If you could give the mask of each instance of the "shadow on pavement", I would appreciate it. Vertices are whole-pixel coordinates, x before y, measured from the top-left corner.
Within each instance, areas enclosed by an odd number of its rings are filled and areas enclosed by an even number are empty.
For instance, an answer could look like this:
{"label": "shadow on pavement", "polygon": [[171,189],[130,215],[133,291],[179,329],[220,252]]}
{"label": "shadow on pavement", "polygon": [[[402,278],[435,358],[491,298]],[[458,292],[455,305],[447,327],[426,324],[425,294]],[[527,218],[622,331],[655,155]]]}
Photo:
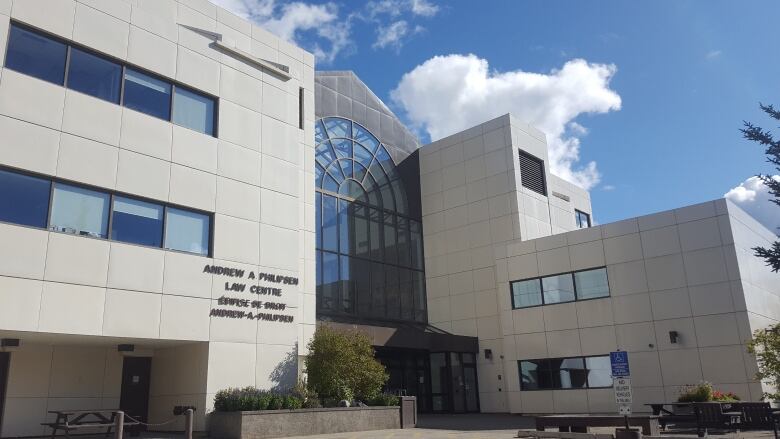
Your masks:
{"label": "shadow on pavement", "polygon": [[533,418],[524,416],[508,414],[419,414],[418,419],[417,428],[449,430],[470,431],[492,430],[533,429],[535,426]]}

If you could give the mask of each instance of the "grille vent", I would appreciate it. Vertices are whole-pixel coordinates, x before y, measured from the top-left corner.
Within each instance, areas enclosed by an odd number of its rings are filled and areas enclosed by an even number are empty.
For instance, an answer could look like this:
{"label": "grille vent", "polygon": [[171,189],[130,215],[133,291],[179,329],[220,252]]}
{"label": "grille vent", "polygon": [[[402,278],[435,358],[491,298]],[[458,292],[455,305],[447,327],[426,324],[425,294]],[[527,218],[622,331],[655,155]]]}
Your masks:
{"label": "grille vent", "polygon": [[543,161],[523,151],[519,151],[519,155],[521,175],[521,185],[527,188],[538,193],[546,196],[546,189],[544,167]]}

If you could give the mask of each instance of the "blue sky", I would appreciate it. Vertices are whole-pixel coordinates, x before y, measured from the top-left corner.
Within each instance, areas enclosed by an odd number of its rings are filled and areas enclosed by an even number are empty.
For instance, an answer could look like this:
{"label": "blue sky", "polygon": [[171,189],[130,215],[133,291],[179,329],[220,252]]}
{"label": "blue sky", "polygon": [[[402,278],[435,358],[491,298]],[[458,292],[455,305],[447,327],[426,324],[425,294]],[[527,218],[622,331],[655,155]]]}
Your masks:
{"label": "blue sky", "polygon": [[[268,26],[273,31],[317,53],[319,70],[352,70],[408,124],[426,139],[443,135],[463,124],[489,119],[486,108],[495,100],[495,112],[507,109],[540,122],[560,152],[556,168],[571,179],[591,187],[594,217],[602,223],[718,198],[758,172],[771,172],[759,146],[742,140],[738,130],[743,120],[752,120],[768,128],[777,128],[758,110],[758,101],[780,105],[780,58],[774,30],[780,11],[780,2],[773,0],[644,1],[491,1],[379,0],[372,2],[342,1],[218,0],[223,5]],[[450,104],[465,96],[447,88],[449,78],[457,88],[457,71],[484,76],[470,93],[487,103],[454,108]],[[734,199],[749,209],[762,203],[761,188],[747,181]],[[780,209],[763,206],[761,215],[780,226]],[[437,102],[432,108],[413,112],[420,102]],[[420,96],[413,95],[421,86],[424,91]]]}

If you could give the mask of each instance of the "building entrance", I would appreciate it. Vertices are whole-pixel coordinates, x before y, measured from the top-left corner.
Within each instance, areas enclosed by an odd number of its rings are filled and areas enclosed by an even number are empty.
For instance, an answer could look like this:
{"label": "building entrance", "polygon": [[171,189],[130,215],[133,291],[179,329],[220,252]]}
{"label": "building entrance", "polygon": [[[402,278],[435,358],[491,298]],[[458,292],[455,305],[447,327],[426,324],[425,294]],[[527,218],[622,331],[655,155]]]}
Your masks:
{"label": "building entrance", "polygon": [[4,406],[6,398],[9,369],[10,369],[10,353],[4,352],[0,352],[0,432],[2,432]]}
{"label": "building entrance", "polygon": [[479,412],[479,404],[475,354],[454,352],[430,352],[423,350],[388,348],[376,348],[376,357],[386,367],[389,377],[385,390],[395,394],[417,397],[418,411],[423,412],[456,413]]}
{"label": "building entrance", "polygon": [[[125,357],[123,362],[122,381],[120,400],[120,407],[125,413],[138,420],[144,422],[148,422],[148,414],[150,387],[151,367],[152,357]],[[145,431],[145,427],[140,429]]]}

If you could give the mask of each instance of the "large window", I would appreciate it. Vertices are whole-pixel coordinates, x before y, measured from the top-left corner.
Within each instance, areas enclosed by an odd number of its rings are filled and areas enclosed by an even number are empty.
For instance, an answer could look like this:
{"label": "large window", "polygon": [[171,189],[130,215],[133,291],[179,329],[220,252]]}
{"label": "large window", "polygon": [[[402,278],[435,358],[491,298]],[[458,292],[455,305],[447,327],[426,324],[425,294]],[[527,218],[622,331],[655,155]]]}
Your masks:
{"label": "large window", "polygon": [[521,385],[521,390],[544,390],[567,389],[602,388],[611,387],[612,383],[609,356],[594,356],[590,357],[580,357],[545,359],[527,360],[518,361],[518,366]]}
{"label": "large window", "polygon": [[48,215],[51,184],[48,180],[11,172],[0,169],[0,221],[29,226],[42,228],[46,227]]}
{"label": "large window", "polygon": [[584,212],[575,209],[575,220],[577,228],[586,228],[591,227],[591,222],[590,215]]}
{"label": "large window", "polygon": [[214,134],[215,108],[215,104],[214,100],[191,90],[178,86],[175,90],[173,120],[175,124],[201,132],[209,134]]}
{"label": "large window", "polygon": [[208,254],[209,244],[209,233],[210,217],[205,214],[170,207],[166,208],[165,248],[204,255]]}
{"label": "large window", "polygon": [[122,76],[122,66],[101,57],[79,49],[71,48],[68,75],[68,88],[114,103],[119,104]]}
{"label": "large window", "polygon": [[6,59],[7,68],[101,99],[150,115],[205,134],[215,136],[216,99],[189,88],[178,85],[169,80],[147,74],[87,49],[71,45],[58,39],[16,23],[12,23],[11,27]]}
{"label": "large window", "polygon": [[57,231],[88,236],[107,238],[110,194],[79,187],[55,183],[52,199],[52,210],[50,222],[50,229]]}
{"label": "large window", "polygon": [[64,80],[68,46],[60,42],[18,26],[12,25],[10,31],[5,66],[10,69],[46,81],[62,85]]}
{"label": "large window", "polygon": [[513,309],[543,305],[606,297],[610,295],[606,267],[605,267],[524,280],[520,280],[511,282],[511,296]]}
{"label": "large window", "polygon": [[202,255],[209,255],[212,218],[209,214],[137,199],[93,189],[0,169],[0,221],[34,227],[45,228],[59,232],[97,238],[108,238],[112,240],[147,246],[164,248]]}
{"label": "large window", "polygon": [[422,229],[419,221],[409,216],[406,191],[390,155],[378,139],[361,125],[342,118],[327,118],[317,122],[315,134],[317,143],[316,166],[317,247],[318,251],[317,269],[318,313],[333,315],[347,315],[392,320],[425,322],[427,318],[423,268]]}
{"label": "large window", "polygon": [[164,208],[156,204],[124,197],[116,196],[113,202],[113,209],[111,239],[119,241],[158,247],[162,245],[163,224]]}

